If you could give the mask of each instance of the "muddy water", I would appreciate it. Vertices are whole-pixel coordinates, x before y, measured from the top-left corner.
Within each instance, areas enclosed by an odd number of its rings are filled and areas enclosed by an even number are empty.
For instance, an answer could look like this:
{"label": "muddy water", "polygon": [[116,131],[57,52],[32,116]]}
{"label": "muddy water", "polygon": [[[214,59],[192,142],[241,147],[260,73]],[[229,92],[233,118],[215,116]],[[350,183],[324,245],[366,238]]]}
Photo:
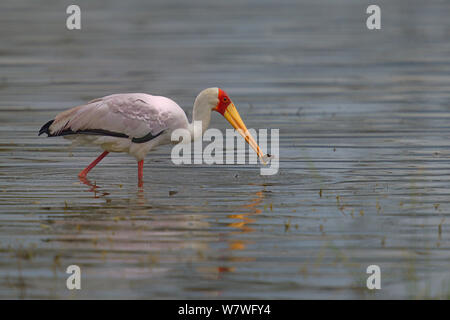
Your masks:
{"label": "muddy water", "polygon": [[[370,31],[365,27],[366,5],[358,1],[227,1],[213,4],[208,1],[109,1],[107,6],[82,2],[82,31],[67,31],[65,25],[67,1],[1,1],[0,12],[0,298],[322,298],[450,298],[450,190],[450,83],[449,4],[445,1],[378,1],[382,9],[382,30]],[[61,110],[107,94],[121,92],[145,92],[173,97],[190,116],[194,96],[205,87],[220,86],[230,94],[249,128],[280,128],[280,172],[274,176],[261,176],[256,166],[174,166],[169,158],[170,148],[160,148],[146,158],[144,189],[136,187],[137,168],[134,159],[122,154],[109,155],[89,176],[89,181],[78,181],[77,173],[100,153],[96,149],[81,147],[70,150],[65,140],[36,137],[39,127]],[[66,267],[74,263],[82,267],[82,290],[66,290]],[[382,273],[382,290],[372,291],[366,289],[367,265],[379,265]],[[229,126],[218,114],[213,117],[212,126],[223,130]]]}

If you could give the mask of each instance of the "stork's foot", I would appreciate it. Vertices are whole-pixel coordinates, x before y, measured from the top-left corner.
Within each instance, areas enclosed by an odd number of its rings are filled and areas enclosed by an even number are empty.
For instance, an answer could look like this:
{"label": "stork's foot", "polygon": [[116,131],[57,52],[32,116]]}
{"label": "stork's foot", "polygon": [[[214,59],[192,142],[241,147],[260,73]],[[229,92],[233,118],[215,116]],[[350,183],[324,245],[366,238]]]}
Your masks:
{"label": "stork's foot", "polygon": [[79,175],[78,174],[79,180],[80,182],[84,184],[92,187],[93,186],[89,179],[85,176],[81,176],[81,171]]}
{"label": "stork's foot", "polygon": [[89,191],[95,192],[97,188],[99,188],[100,187],[96,185],[96,182],[92,183],[87,177],[79,177],[79,181],[83,184],[92,188]]}
{"label": "stork's foot", "polygon": [[78,175],[78,177],[81,179],[79,180],[83,179],[86,179],[88,171],[86,171],[86,169],[82,170]]}

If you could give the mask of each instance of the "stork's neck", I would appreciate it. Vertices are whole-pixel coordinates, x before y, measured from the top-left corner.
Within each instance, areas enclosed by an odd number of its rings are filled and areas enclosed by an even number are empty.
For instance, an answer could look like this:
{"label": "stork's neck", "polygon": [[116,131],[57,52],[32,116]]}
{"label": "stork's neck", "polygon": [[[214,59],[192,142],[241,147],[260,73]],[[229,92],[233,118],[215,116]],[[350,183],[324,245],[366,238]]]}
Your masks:
{"label": "stork's neck", "polygon": [[193,108],[193,112],[192,121],[189,125],[189,130],[191,134],[192,140],[195,140],[201,138],[206,130],[209,126],[211,118],[211,108],[210,104],[206,100],[196,98]]}

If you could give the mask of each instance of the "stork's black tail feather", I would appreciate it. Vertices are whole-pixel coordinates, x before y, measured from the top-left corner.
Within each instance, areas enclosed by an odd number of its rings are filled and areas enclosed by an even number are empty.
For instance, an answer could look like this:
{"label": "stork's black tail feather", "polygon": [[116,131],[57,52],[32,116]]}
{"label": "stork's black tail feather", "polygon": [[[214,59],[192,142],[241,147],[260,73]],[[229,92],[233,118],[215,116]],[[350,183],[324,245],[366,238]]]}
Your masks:
{"label": "stork's black tail feather", "polygon": [[49,136],[50,136],[49,127],[53,124],[54,120],[51,120],[49,121],[45,124],[43,125],[39,131],[39,136],[44,133],[45,133]]}

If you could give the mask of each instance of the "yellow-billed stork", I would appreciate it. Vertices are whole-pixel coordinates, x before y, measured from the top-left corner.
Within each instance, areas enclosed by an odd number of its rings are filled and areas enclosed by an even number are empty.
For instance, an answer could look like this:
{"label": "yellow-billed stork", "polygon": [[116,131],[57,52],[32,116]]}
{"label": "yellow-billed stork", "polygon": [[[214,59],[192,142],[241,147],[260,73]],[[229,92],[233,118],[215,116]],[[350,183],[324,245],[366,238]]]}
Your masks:
{"label": "yellow-billed stork", "polygon": [[78,144],[90,144],[100,146],[104,151],[100,156],[79,173],[79,178],[85,178],[89,171],[94,167],[110,152],[126,152],[135,157],[138,163],[138,185],[143,186],[143,160],[147,153],[157,146],[172,143],[171,135],[174,130],[181,128],[189,130],[193,139],[200,138],[194,134],[194,122],[201,121],[201,134],[208,128],[212,111],[216,111],[223,115],[229,122],[245,139],[264,163],[264,155],[255,140],[249,133],[235,106],[225,91],[219,88],[208,88],[201,92],[194,101],[192,123],[189,122],[185,113],[179,105],[169,98],[141,93],[135,93],[115,94],[92,100],[86,104],[75,107],[60,113],[52,120],[48,121],[39,131],[39,135],[45,133],[50,137],[61,136],[72,140]]}

